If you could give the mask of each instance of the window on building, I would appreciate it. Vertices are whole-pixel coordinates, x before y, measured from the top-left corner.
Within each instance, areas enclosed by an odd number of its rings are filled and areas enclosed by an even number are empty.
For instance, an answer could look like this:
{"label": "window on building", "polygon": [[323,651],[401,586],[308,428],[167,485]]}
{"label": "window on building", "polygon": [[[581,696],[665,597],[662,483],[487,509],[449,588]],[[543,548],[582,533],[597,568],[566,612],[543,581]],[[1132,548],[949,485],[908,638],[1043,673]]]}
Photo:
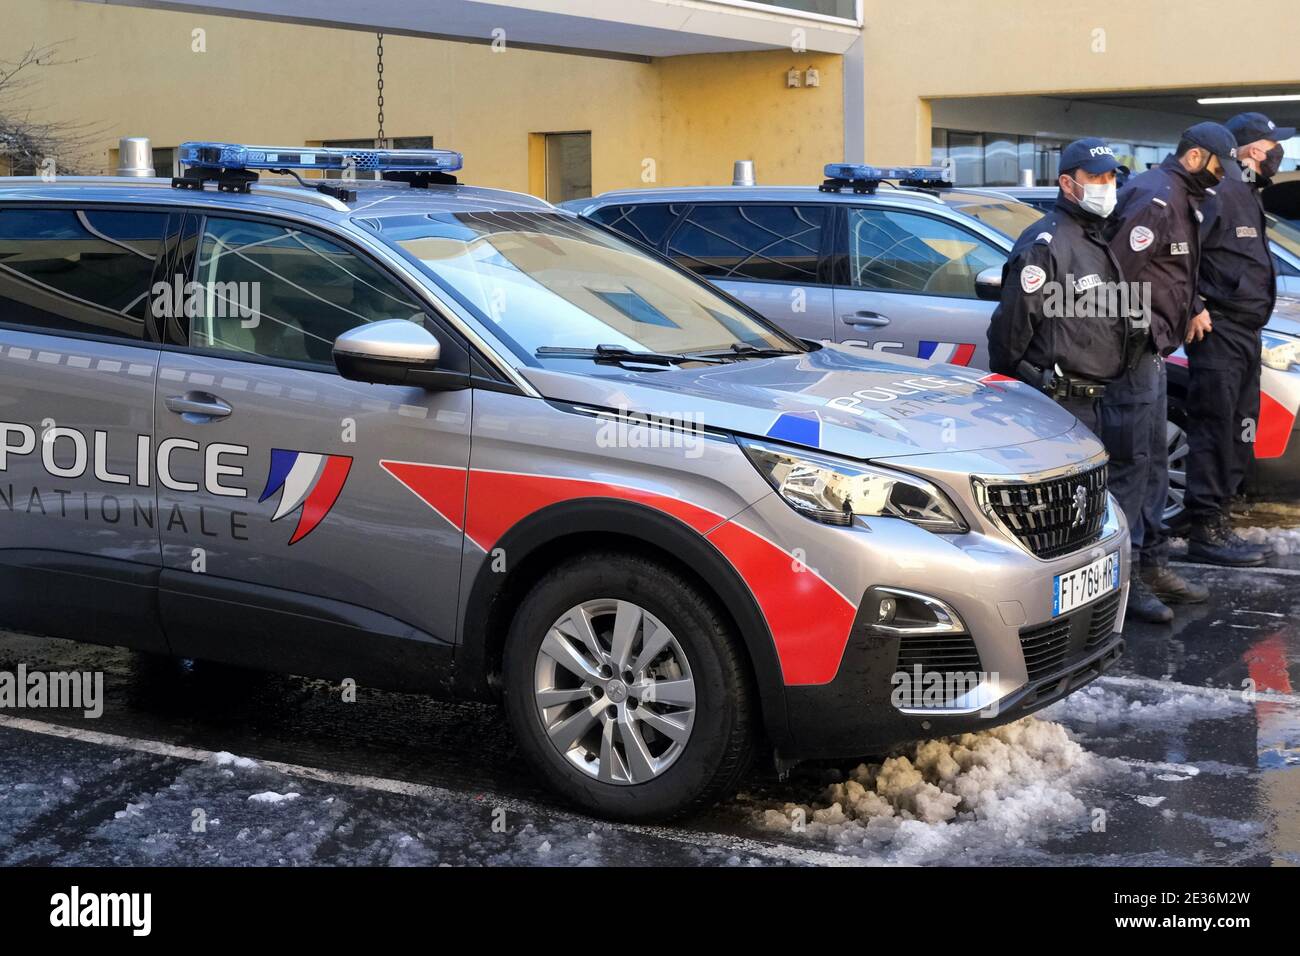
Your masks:
{"label": "window on building", "polygon": [[270,358],[326,364],[331,363],[333,341],[343,332],[369,322],[398,318],[422,323],[423,311],[407,292],[371,264],[335,244],[299,230],[266,223],[208,218],[204,231],[196,276],[204,291],[202,314],[192,320],[190,345]]}
{"label": "window on building", "polygon": [[701,205],[694,208],[672,235],[666,250],[678,263],[702,276],[721,279],[754,279],[798,283],[816,283],[826,208],[819,206],[797,206],[777,204]]}
{"label": "window on building", "polygon": [[974,235],[942,221],[925,216],[879,208],[854,208],[849,212],[849,250],[850,286],[879,291],[919,293],[964,298],[976,298],[975,278],[983,269],[1003,265],[1005,255]]}
{"label": "window on building", "polygon": [[0,313],[5,321],[45,331],[105,334],[140,340],[149,308],[154,265],[163,243],[167,218],[165,214],[109,210],[37,209],[9,209],[0,211]]}
{"label": "window on building", "polygon": [[152,148],[152,164],[158,177],[170,177],[180,175],[181,171],[177,165],[177,148]]}
{"label": "window on building", "polygon": [[808,13],[854,21],[858,19],[857,0],[753,0],[758,3],[803,13]]}
{"label": "window on building", "polygon": [[545,133],[545,197],[549,202],[558,203],[570,200],[591,197],[592,190],[591,132]]}

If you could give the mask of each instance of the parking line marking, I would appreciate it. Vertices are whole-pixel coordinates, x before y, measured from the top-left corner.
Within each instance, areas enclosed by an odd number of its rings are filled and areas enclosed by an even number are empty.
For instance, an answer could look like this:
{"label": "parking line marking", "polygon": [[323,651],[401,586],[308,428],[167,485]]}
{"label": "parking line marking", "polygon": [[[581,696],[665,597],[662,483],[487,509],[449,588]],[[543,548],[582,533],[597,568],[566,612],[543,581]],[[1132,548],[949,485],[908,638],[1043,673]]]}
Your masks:
{"label": "parking line marking", "polygon": [[1282,576],[1300,577],[1300,569],[1280,568],[1275,568],[1267,566],[1245,567],[1235,568],[1206,563],[1201,563],[1178,560],[1174,560],[1170,563],[1186,567],[1217,571],[1264,573],[1274,574]]}
{"label": "parking line marking", "polygon": [[[562,821],[580,821],[629,833],[653,837],[694,847],[704,846],[734,853],[766,857],[803,865],[838,867],[866,866],[870,862],[863,858],[714,832],[672,828],[664,826],[617,823],[590,818],[559,808],[544,807],[519,798],[490,794],[491,805],[516,813],[545,814]],[[17,717],[0,713],[0,727],[103,746],[204,763],[216,757],[217,752]],[[293,777],[336,785],[443,801],[474,802],[475,794],[463,791],[455,791],[436,786],[251,758],[261,766]]]}

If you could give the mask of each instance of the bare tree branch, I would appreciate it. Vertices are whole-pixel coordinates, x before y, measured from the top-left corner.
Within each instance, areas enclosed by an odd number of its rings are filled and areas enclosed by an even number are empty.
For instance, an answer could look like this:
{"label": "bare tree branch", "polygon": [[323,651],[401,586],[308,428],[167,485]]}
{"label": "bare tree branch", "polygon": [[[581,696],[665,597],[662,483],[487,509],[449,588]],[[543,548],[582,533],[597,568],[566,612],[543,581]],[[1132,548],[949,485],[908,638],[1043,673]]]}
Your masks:
{"label": "bare tree branch", "polygon": [[31,94],[39,85],[43,68],[79,63],[82,58],[65,58],[63,50],[67,40],[45,45],[33,45],[14,60],[0,60],[0,156],[7,158],[15,174],[32,174],[40,172],[46,159],[53,160],[57,173],[73,174],[93,167],[93,143],[102,131],[87,124],[48,119],[49,111],[38,108],[31,103]]}

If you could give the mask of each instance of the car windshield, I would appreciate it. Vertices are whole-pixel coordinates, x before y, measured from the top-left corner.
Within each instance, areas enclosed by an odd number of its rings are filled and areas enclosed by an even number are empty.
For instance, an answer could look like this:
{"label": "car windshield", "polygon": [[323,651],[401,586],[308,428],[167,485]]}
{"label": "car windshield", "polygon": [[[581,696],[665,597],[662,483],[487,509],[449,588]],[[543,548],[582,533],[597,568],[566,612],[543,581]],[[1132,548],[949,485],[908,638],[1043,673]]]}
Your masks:
{"label": "car windshield", "polygon": [[1042,212],[1029,204],[1009,199],[1001,199],[971,194],[949,194],[942,198],[956,211],[976,219],[993,229],[1014,240],[1043,216]]}
{"label": "car windshield", "polygon": [[420,262],[436,282],[490,327],[528,364],[550,364],[575,358],[537,354],[541,348],[593,349],[597,346],[619,346],[634,351],[685,354],[737,351],[734,346],[791,351],[802,348],[699,282],[605,231],[567,215],[555,213],[479,211],[386,217],[377,222],[382,235]]}

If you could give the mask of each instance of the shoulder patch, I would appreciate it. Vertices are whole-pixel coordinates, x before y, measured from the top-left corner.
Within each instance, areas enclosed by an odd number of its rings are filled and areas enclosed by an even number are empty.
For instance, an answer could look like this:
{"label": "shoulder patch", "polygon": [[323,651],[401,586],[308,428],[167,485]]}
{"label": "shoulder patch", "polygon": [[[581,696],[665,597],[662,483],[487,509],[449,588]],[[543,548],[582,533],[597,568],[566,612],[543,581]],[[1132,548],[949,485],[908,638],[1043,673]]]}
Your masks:
{"label": "shoulder patch", "polygon": [[1020,279],[1023,291],[1027,294],[1033,294],[1039,291],[1045,283],[1047,273],[1041,267],[1034,265],[1028,265],[1022,269]]}
{"label": "shoulder patch", "polygon": [[1040,232],[1035,239],[1035,242],[1051,243],[1053,237],[1053,233],[1044,231],[1046,232]]}
{"label": "shoulder patch", "polygon": [[1151,229],[1140,225],[1134,227],[1129,236],[1129,243],[1132,250],[1136,252],[1142,252],[1148,249],[1151,245],[1154,239],[1154,234]]}

